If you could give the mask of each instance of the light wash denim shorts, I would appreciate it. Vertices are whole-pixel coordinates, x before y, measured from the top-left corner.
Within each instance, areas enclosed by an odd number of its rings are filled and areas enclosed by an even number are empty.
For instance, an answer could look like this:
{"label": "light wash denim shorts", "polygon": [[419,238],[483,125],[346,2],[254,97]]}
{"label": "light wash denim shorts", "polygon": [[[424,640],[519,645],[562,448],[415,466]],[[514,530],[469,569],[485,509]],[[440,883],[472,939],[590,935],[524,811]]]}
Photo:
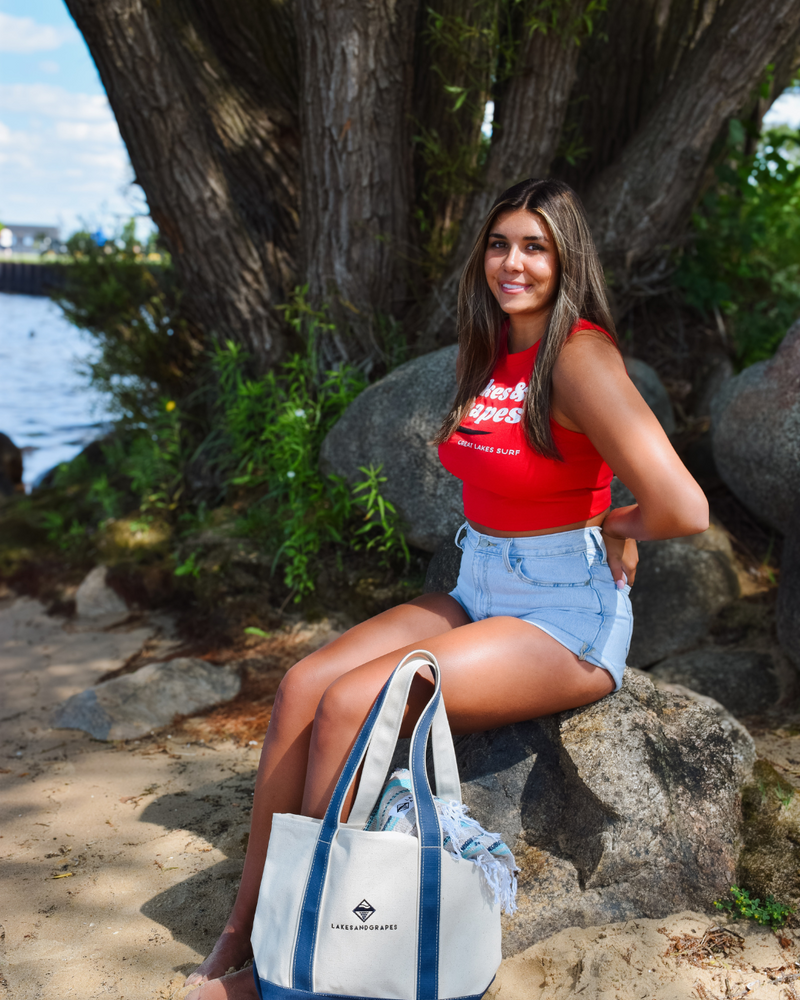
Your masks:
{"label": "light wash denim shorts", "polygon": [[633,620],[628,586],[618,590],[607,562],[606,551],[600,528],[593,527],[532,537],[500,538],[479,533],[466,523],[456,533],[456,543],[463,553],[457,585],[449,594],[458,601],[473,621],[496,616],[510,616],[529,622],[548,634],[579,657],[609,672],[618,691],[621,684],[631,639]]}

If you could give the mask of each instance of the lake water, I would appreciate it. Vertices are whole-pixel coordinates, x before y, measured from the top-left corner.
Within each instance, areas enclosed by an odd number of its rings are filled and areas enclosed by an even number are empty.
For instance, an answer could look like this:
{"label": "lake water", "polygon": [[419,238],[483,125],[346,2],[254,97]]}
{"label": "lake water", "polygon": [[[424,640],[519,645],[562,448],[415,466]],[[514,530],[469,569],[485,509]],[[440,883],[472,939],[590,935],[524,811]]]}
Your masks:
{"label": "lake water", "polygon": [[0,293],[0,431],[6,434],[23,450],[24,482],[28,488],[45,472],[59,463],[72,458],[87,444],[102,434],[110,418],[103,397],[90,389],[86,378],[79,373],[79,365],[93,351],[89,336],[67,322],[58,306],[47,298]]}

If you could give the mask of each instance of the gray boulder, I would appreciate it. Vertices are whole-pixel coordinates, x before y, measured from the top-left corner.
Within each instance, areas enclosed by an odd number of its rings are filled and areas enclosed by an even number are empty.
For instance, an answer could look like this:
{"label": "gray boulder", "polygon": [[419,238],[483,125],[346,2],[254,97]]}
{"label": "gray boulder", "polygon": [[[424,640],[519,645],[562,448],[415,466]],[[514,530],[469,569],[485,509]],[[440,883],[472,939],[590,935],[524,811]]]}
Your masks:
{"label": "gray boulder", "polygon": [[115,740],[135,738],[170,724],[177,714],[187,715],[204,709],[237,696],[241,687],[241,679],[231,667],[218,667],[199,659],[180,658],[163,663],[149,664],[132,673],[104,682],[71,697],[56,707],[51,716],[51,725],[55,728],[80,729],[99,740]]}
{"label": "gray boulder", "polygon": [[715,462],[720,476],[742,503],[758,518],[785,534],[791,530],[793,513],[800,494],[800,322],[793,325],[773,358],[750,366],[737,376],[724,382],[712,401],[712,439]]}
{"label": "gray boulder", "polygon": [[695,417],[707,417],[711,415],[713,400],[722,387],[730,378],[734,377],[735,371],[731,360],[726,356],[721,356],[716,358],[708,369],[704,377],[701,381],[694,409]]}
{"label": "gray boulder", "polygon": [[676,691],[659,690],[647,676],[630,670],[619,693],[580,709],[456,739],[464,799],[473,814],[488,830],[498,831],[514,850],[520,869],[519,912],[504,924],[504,952],[511,955],[568,926],[583,926],[640,917],[658,917],[685,909],[704,911],[734,883],[742,825],[740,789],[749,780],[756,755],[751,736],[716,704]]}
{"label": "gray boulder", "polygon": [[676,426],[670,398],[655,369],[641,360],[630,357],[625,357],[625,365],[632,382],[650,407],[668,435],[674,433]]}
{"label": "gray boulder", "polygon": [[772,707],[779,697],[779,685],[772,655],[755,651],[727,651],[708,648],[666,659],[652,668],[648,675],[663,682],[682,685],[706,696],[712,697],[735,715],[745,715]]}
{"label": "gray boulder", "polygon": [[669,656],[689,650],[700,643],[706,636],[712,619],[723,607],[740,596],[740,588],[730,552],[730,542],[719,529],[712,526],[706,533],[685,538],[639,543],[640,562],[630,595],[634,616],[634,629],[628,660],[630,666],[645,668]]}
{"label": "gray boulder", "polygon": [[[639,543],[640,562],[630,595],[634,616],[634,628],[628,659],[629,666],[645,668],[669,656],[689,650],[705,638],[712,618],[726,605],[741,595],[732,546],[725,532],[712,523],[706,532],[690,537]],[[612,506],[630,506],[636,499],[618,479],[612,482]]]}
{"label": "gray boulder", "polygon": [[407,362],[361,393],[348,408],[326,437],[321,448],[320,465],[323,472],[341,474],[350,484],[364,479],[361,466],[380,466],[387,480],[383,487],[384,496],[395,505],[406,525],[406,538],[412,544],[431,552],[452,533],[463,519],[460,482],[440,465],[436,446],[431,443],[452,403],[456,391],[455,362],[458,347],[450,346]]}
{"label": "gray boulder", "polygon": [[129,612],[126,604],[107,583],[107,567],[100,565],[91,570],[78,587],[75,597],[76,607],[76,613],[79,619],[91,619],[94,624],[98,621],[109,622],[126,618]]}
{"label": "gray boulder", "polygon": [[[777,637],[784,651],[795,666],[800,670],[800,529],[795,516],[791,529],[786,536],[781,558],[781,573],[776,612]],[[800,503],[796,513],[800,513]]]}
{"label": "gray boulder", "polygon": [[462,552],[455,543],[453,536],[444,540],[435,551],[427,569],[423,590],[424,593],[449,592],[456,586],[460,568]]}

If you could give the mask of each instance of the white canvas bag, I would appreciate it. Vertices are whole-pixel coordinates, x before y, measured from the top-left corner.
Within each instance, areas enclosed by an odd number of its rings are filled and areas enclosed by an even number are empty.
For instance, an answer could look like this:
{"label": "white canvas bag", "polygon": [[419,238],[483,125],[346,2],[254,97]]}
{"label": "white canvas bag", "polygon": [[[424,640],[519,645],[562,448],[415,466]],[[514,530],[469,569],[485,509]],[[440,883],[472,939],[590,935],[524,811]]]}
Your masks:
{"label": "white canvas bag", "polygon": [[[478,866],[443,849],[442,833],[425,766],[427,741],[431,734],[437,793],[440,799],[462,801],[454,749],[440,690],[440,670],[433,655],[421,649],[405,656],[384,687],[352,748],[323,820],[292,814],[275,814],[252,933],[255,978],[262,1000],[302,1000],[316,995],[351,1000],[463,1000],[481,997],[492,981],[501,960],[500,909]],[[419,838],[396,832],[367,832],[364,828],[380,794],[395,748],[412,678],[421,666],[432,670],[435,692],[416,725],[411,741],[410,766]],[[364,765],[358,792],[347,823],[341,821],[342,802],[363,760]]]}

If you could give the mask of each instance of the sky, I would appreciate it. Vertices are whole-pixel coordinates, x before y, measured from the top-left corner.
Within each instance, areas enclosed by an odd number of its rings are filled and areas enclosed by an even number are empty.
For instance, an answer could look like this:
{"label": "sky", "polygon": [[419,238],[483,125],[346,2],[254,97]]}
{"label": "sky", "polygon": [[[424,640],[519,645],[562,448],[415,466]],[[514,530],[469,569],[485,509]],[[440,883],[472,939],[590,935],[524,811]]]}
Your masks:
{"label": "sky", "polygon": [[111,232],[131,216],[148,212],[141,189],[131,183],[133,172],[93,61],[62,0],[0,0],[0,222],[60,226],[62,238],[83,227]]}
{"label": "sky", "polygon": [[[62,239],[79,228],[102,228],[110,234],[132,215],[147,215],[147,205],[140,188],[132,183],[132,170],[96,68],[63,0],[0,0],[0,222],[61,227]],[[787,123],[800,128],[800,92],[783,95],[770,110],[765,124]],[[142,223],[140,233],[150,227]]]}

